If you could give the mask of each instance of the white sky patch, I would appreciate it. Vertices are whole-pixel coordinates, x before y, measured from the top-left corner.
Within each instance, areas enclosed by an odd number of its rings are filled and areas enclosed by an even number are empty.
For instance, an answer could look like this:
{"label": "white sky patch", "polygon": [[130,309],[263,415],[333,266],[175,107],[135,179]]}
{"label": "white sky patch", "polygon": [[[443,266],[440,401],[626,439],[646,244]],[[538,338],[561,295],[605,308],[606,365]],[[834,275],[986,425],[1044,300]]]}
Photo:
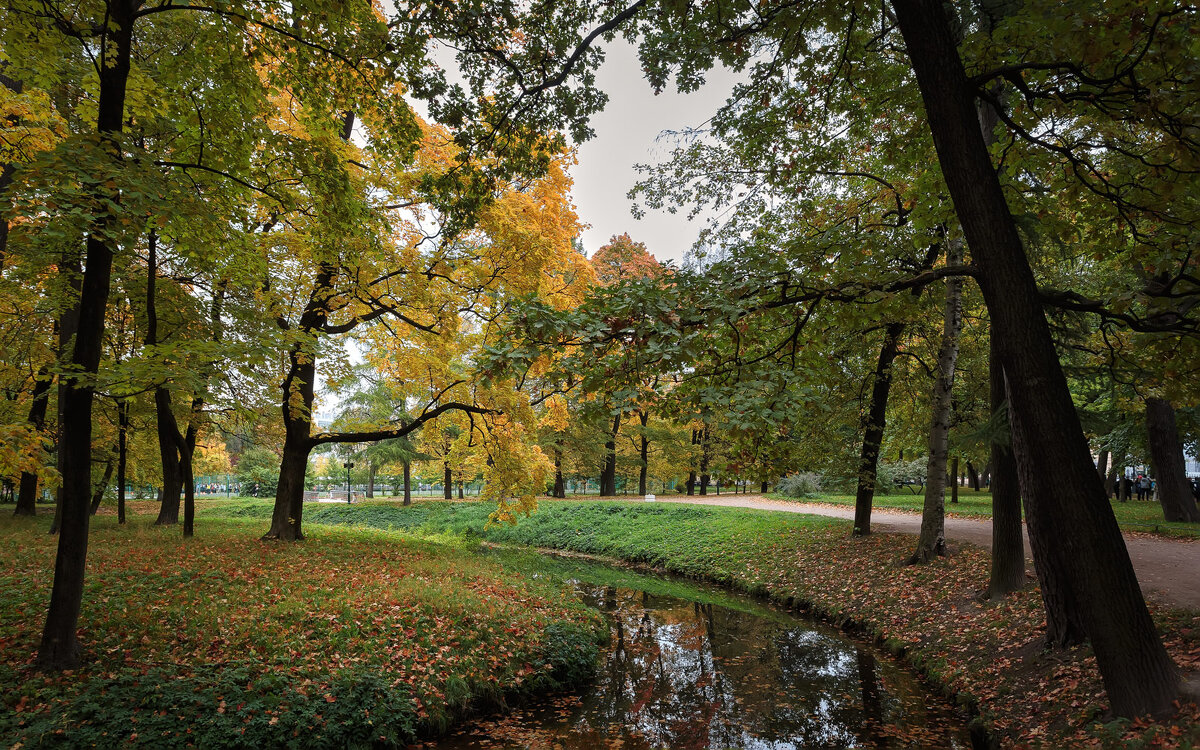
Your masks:
{"label": "white sky patch", "polygon": [[628,192],[639,179],[635,164],[657,164],[668,160],[677,140],[669,136],[659,137],[663,132],[703,127],[729,97],[740,76],[723,68],[714,69],[702,89],[684,96],[669,88],[656,97],[644,77],[634,47],[621,39],[606,47],[606,59],[597,76],[597,86],[610,96],[605,110],[591,120],[596,135],[578,149],[579,164],[572,171],[575,181],[573,195],[581,221],[591,226],[582,235],[583,246],[590,256],[613,236],[626,232],[636,241],[644,242],[656,259],[680,261],[695,242],[707,216],[703,214],[689,222],[687,206],[678,212],[650,211],[640,220],[633,218]]}

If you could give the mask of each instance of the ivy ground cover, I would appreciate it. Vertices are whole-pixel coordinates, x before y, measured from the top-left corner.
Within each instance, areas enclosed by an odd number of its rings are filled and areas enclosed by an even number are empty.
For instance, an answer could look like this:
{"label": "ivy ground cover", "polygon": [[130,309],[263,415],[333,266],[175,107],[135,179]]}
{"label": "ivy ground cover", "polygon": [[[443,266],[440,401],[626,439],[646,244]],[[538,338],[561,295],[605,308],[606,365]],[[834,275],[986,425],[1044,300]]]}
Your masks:
{"label": "ivy ground cover", "polygon": [[48,677],[30,670],[49,595],[56,538],[46,535],[48,519],[0,518],[0,746],[7,747],[362,747],[397,746],[442,730],[471,709],[494,705],[521,693],[539,693],[586,681],[594,668],[603,627],[596,616],[555,587],[506,570],[455,543],[432,543],[376,529],[313,526],[306,542],[285,544],[258,541],[261,523],[206,516],[193,540],[181,540],[178,527],[153,527],[153,516],[137,516],[124,528],[105,516],[94,520],[80,630],[85,668]]}

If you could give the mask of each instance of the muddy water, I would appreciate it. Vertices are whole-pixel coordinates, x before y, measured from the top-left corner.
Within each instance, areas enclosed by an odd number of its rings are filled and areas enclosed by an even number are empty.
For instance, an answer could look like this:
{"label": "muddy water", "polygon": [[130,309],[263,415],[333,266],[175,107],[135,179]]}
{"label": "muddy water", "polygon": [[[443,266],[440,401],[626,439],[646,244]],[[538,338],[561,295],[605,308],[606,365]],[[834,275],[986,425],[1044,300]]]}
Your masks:
{"label": "muddy water", "polygon": [[587,748],[823,748],[878,747],[970,748],[964,718],[888,657],[829,628],[720,589],[623,574],[618,586],[572,581],[581,599],[606,614],[612,635],[594,683],[577,695],[561,696],[502,715],[483,718],[437,743],[439,748]]}

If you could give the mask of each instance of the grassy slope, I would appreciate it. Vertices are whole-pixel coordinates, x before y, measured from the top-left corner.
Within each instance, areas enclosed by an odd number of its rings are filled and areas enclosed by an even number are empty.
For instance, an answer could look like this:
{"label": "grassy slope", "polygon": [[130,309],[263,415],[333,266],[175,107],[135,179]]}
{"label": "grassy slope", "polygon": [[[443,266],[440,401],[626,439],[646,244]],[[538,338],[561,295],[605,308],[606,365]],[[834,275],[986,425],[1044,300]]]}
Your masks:
{"label": "grassy slope", "polygon": [[401,746],[416,736],[441,729],[474,704],[493,703],[514,692],[540,692],[589,678],[603,631],[599,619],[553,585],[532,581],[458,545],[434,544],[384,531],[313,526],[303,544],[262,543],[260,523],[209,516],[201,520],[195,540],[182,542],[178,528],[153,528],[152,517],[136,516],[126,529],[103,517],[94,521],[80,634],[87,666],[78,673],[49,677],[30,672],[50,583],[55,539],[44,532],[47,519],[0,518],[0,745],[40,746],[124,745],[167,746]]}
{"label": "grassy slope", "polygon": [[[974,596],[987,585],[988,555],[970,546],[954,557],[925,566],[898,566],[911,541],[898,535],[877,535],[851,543],[847,538],[848,522],[790,514],[668,504],[544,501],[538,513],[514,527],[484,528],[490,507],[476,503],[423,502],[407,509],[391,503],[316,506],[305,513],[312,523],[347,523],[478,536],[496,542],[529,544],[645,562],[675,572],[725,582],[743,589],[799,602],[826,618],[882,639],[966,703],[973,704],[1005,743],[1050,747],[1079,746],[1100,742],[1111,747],[1167,747],[1200,742],[1200,717],[1191,705],[1167,722],[1096,722],[1104,713],[1103,688],[1087,647],[1049,655],[1040,650],[1040,631],[1044,625],[1039,594],[1031,587],[998,603],[979,603]],[[1154,612],[1171,654],[1186,670],[1200,669],[1200,622],[1194,612]],[[267,519],[270,509],[262,502],[233,502],[220,511]]]}
{"label": "grassy slope", "polygon": [[[1200,524],[1190,524],[1164,521],[1161,506],[1156,502],[1137,501],[1121,502],[1113,501],[1112,506],[1120,527],[1126,531],[1142,532],[1186,538],[1200,538]],[[991,518],[991,493],[960,488],[959,503],[951,504],[947,495],[946,511],[948,515],[975,518]],[[885,495],[875,495],[874,507],[889,508],[920,513],[923,506],[923,495],[915,495],[903,491]],[[854,495],[822,494],[808,501],[798,500],[773,493],[770,497],[781,500],[851,506],[855,503]]]}

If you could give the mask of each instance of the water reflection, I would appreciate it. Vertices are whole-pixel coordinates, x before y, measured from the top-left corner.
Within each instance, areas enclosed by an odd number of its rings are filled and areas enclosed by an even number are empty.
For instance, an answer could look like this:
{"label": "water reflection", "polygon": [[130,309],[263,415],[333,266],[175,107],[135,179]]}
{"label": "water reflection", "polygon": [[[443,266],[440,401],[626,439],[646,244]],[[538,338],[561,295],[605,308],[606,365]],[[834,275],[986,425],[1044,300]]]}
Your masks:
{"label": "water reflection", "polygon": [[628,589],[578,585],[581,598],[608,614],[612,638],[595,683],[580,696],[566,696],[505,716],[483,721],[443,740],[439,747],[622,748],[730,748],[969,747],[960,719],[922,689],[918,681],[886,659],[832,631],[782,613],[751,605],[748,611]]}

